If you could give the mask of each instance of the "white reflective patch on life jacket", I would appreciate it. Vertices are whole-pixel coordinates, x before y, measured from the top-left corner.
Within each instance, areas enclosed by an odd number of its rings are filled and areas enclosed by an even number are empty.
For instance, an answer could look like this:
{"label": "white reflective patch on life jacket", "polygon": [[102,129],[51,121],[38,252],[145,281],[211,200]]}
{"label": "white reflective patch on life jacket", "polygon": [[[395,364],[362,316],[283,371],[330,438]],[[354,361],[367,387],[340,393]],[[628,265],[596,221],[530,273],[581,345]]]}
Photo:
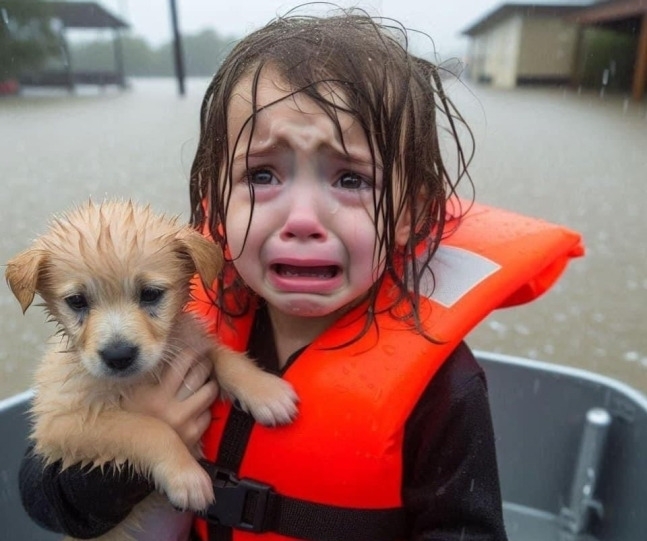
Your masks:
{"label": "white reflective patch on life jacket", "polygon": [[451,307],[467,293],[488,277],[499,270],[502,266],[483,256],[461,248],[440,245],[427,268],[421,277],[420,286],[420,294],[428,297],[447,308]]}

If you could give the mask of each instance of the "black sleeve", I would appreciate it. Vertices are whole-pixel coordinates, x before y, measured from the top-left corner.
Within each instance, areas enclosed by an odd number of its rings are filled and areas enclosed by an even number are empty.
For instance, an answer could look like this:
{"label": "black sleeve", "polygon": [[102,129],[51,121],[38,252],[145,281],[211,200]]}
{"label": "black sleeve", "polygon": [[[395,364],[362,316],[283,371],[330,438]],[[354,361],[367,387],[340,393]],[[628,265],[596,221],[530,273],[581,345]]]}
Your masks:
{"label": "black sleeve", "polygon": [[457,541],[461,540],[480,541],[503,541],[507,540],[502,515],[502,505],[491,416],[484,373],[465,344],[460,344],[439,370],[425,390],[405,427],[403,486],[403,501],[412,528],[411,539],[417,541]]}
{"label": "black sleeve", "polygon": [[19,472],[19,486],[23,506],[30,517],[38,524],[46,529],[84,539],[94,538],[107,532],[119,523],[127,516],[134,506],[153,490],[152,484],[146,479],[131,472],[127,465],[118,470],[113,467],[92,469],[88,467],[72,466],[61,472],[60,463],[46,465],[41,457],[33,453],[30,447],[24,455]]}

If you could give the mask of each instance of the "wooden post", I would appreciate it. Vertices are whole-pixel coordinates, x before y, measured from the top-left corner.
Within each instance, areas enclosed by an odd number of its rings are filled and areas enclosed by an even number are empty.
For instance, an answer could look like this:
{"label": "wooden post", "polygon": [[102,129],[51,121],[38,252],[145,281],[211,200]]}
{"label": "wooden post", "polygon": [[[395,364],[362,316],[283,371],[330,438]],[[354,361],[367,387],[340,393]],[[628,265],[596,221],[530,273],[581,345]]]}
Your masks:
{"label": "wooden post", "polygon": [[121,33],[118,28],[114,27],[113,30],[113,45],[115,64],[115,69],[117,77],[117,84],[122,88],[126,88],[125,77],[125,71],[124,66],[123,51],[121,39]]}
{"label": "wooden post", "polygon": [[583,77],[584,69],[586,64],[586,60],[584,43],[585,39],[586,27],[579,24],[576,31],[577,33],[573,55],[571,72],[570,83],[573,88],[577,89],[581,86]]}
{"label": "wooden post", "polygon": [[633,79],[633,98],[638,101],[643,98],[647,81],[647,13],[642,16],[640,33]]}
{"label": "wooden post", "polygon": [[61,50],[62,55],[65,66],[66,80],[66,85],[70,93],[73,93],[75,89],[75,84],[72,63],[71,57],[65,33],[65,28],[62,26],[59,35]]}
{"label": "wooden post", "polygon": [[181,96],[185,96],[185,86],[184,81],[185,75],[183,59],[183,53],[181,43],[181,36],[179,29],[177,10],[175,0],[170,0],[170,7],[173,37],[173,43],[175,67],[175,71],[178,82],[178,89]]}

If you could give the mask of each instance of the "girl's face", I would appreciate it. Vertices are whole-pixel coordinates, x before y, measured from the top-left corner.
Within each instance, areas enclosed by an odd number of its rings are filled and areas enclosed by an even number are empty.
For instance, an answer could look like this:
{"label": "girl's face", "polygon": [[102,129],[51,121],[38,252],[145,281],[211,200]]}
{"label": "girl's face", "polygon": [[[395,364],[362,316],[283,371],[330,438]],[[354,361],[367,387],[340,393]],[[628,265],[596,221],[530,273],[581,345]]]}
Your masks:
{"label": "girl's face", "polygon": [[[290,316],[320,318],[332,321],[347,307],[363,297],[382,271],[383,264],[377,260],[373,190],[380,191],[382,178],[379,161],[374,177],[372,160],[364,133],[350,115],[340,112],[338,116],[343,133],[345,150],[333,123],[315,102],[301,94],[290,96],[270,70],[266,70],[258,85],[256,100],[259,109],[272,104],[257,114],[253,137],[250,142],[251,122],[246,122],[252,113],[251,78],[242,80],[232,94],[228,117],[229,146],[233,151],[231,196],[225,223],[228,244],[236,269],[247,285],[268,302],[271,311]],[[330,93],[329,99],[340,104],[341,96]]]}

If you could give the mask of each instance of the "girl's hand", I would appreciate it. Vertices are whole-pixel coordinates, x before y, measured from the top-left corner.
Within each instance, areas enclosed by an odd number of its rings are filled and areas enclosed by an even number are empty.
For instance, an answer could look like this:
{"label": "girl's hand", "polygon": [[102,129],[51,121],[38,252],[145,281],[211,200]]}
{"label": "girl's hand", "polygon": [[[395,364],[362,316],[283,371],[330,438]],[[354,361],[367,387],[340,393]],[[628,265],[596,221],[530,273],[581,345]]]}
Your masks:
{"label": "girl's hand", "polygon": [[123,408],[128,411],[152,416],[165,422],[174,429],[189,449],[197,449],[201,438],[211,421],[210,406],[217,397],[219,389],[215,381],[209,379],[212,369],[210,361],[203,357],[197,357],[193,351],[187,349],[179,354],[173,361],[164,368],[159,382],[137,386],[136,391],[124,396],[122,402]]}

